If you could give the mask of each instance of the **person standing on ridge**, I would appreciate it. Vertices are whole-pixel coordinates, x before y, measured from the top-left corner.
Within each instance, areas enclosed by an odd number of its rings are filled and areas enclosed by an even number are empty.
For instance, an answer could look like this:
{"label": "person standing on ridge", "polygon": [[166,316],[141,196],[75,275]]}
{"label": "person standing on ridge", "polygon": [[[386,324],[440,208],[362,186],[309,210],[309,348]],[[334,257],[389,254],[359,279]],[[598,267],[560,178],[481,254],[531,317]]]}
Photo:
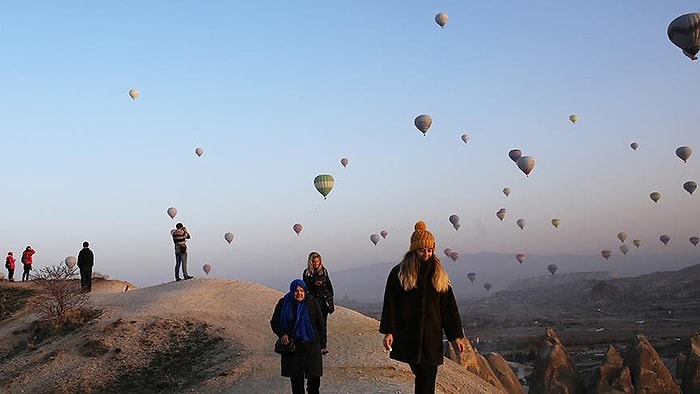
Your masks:
{"label": "person standing on ridge", "polygon": [[33,258],[34,253],[35,255],[35,251],[28,245],[22,254],[21,259],[23,266],[23,270],[22,281],[29,281],[30,272],[32,268]]}
{"label": "person standing on ridge", "polygon": [[13,255],[13,251],[8,251],[8,253],[6,257],[6,262],[5,266],[8,271],[8,279],[10,282],[14,282],[14,273],[16,265],[15,264],[16,261]]}
{"label": "person standing on ridge", "polygon": [[81,291],[85,293],[91,292],[91,287],[92,271],[94,264],[94,255],[93,251],[89,248],[89,244],[86,240],[82,244],[83,247],[79,253],[78,252],[77,263],[80,271],[81,283]]}
{"label": "person standing on ridge", "polygon": [[174,244],[175,252],[175,280],[180,282],[180,269],[182,266],[182,272],[184,280],[194,278],[188,274],[187,267],[187,260],[188,258],[186,240],[191,238],[189,233],[185,226],[181,223],[177,223],[176,228],[171,230],[171,233]]}
{"label": "person standing on ridge", "polygon": [[[308,290],[319,303],[326,326],[328,315],[334,313],[334,296],[333,287],[327,270],[322,261],[322,257],[319,253],[314,251],[309,254],[307,268],[304,269],[302,276]],[[321,351],[323,355],[328,354],[327,345],[327,334],[321,337]]]}

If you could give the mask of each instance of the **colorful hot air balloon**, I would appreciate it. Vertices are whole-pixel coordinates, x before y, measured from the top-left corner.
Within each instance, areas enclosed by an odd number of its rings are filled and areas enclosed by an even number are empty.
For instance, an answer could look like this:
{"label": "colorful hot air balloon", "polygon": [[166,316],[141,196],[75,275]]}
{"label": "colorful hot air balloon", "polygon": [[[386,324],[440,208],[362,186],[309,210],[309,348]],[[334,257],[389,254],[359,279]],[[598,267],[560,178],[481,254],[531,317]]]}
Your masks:
{"label": "colorful hot air balloon", "polygon": [[140,92],[136,89],[130,89],[128,93],[130,97],[134,100],[139,96]]}
{"label": "colorful hot air balloon", "polygon": [[622,255],[626,255],[629,249],[627,245],[625,244],[623,244],[619,246],[620,251],[624,254]]}
{"label": "colorful hot air balloon", "polygon": [[427,114],[423,114],[418,116],[414,119],[414,124],[416,128],[417,128],[425,135],[428,131],[431,126],[432,122],[432,118],[428,115]]}
{"label": "colorful hot air balloon", "polygon": [[375,233],[374,233],[370,235],[370,241],[376,246],[380,239],[380,235]]}
{"label": "colorful hot air balloon", "polygon": [[522,230],[523,230],[526,224],[526,220],[521,218],[522,219],[517,219],[516,222],[517,226]]}
{"label": "colorful hot air balloon", "polygon": [[435,22],[442,28],[447,24],[448,20],[448,15],[445,13],[441,12],[441,13],[436,14],[435,18]]}
{"label": "colorful hot air balloon", "polygon": [[490,289],[492,286],[489,282],[485,282],[483,285],[484,288],[488,291],[490,291]]}
{"label": "colorful hot air balloon", "polygon": [[76,263],[76,257],[74,256],[69,256],[65,258],[64,262],[66,266],[70,269],[72,269],[75,267]]}
{"label": "colorful hot air balloon", "polygon": [[385,240],[388,235],[389,234],[387,230],[382,230],[381,229],[380,234],[382,236]]}
{"label": "colorful hot air balloon", "polygon": [[174,207],[170,207],[167,209],[167,213],[171,218],[171,219],[175,217],[177,214],[177,209]]}
{"label": "colorful hot air balloon", "polygon": [[661,196],[662,195],[658,192],[653,192],[649,194],[652,201],[656,203],[660,200]]}
{"label": "colorful hot air balloon", "polygon": [[476,273],[472,272],[471,272],[467,274],[468,279],[473,283],[476,277]]}
{"label": "colorful hot air balloon", "polygon": [[459,253],[457,252],[452,252],[450,255],[451,260],[455,262],[459,259]]}
{"label": "colorful hot air balloon", "polygon": [[456,231],[457,230],[458,230],[460,226],[459,221],[460,219],[458,215],[454,214],[450,216],[448,220],[452,224]]}
{"label": "colorful hot air balloon", "polygon": [[462,140],[465,144],[469,142],[470,138],[469,134],[465,134],[467,133],[463,134],[462,134],[461,138]]}
{"label": "colorful hot air balloon", "polygon": [[554,275],[558,268],[556,264],[549,264],[547,267],[547,270],[552,274],[550,275]]}
{"label": "colorful hot air balloon", "polygon": [[700,241],[700,237],[696,236],[690,236],[689,239],[690,243],[694,245],[692,246],[697,246],[698,242]]}
{"label": "colorful hot air balloon", "polygon": [[635,239],[631,242],[633,243],[635,247],[639,248],[642,242],[640,239]]}
{"label": "colorful hot air balloon", "polygon": [[234,238],[234,234],[232,232],[228,232],[224,234],[224,238],[228,244],[231,244]]}
{"label": "colorful hot air balloon", "polygon": [[500,208],[496,213],[496,215],[502,222],[505,217],[506,213],[506,209],[504,208]]}
{"label": "colorful hot air balloon", "polygon": [[452,252],[453,254],[453,250],[449,248],[445,248],[447,249],[444,249],[444,254],[449,258],[451,254]]}
{"label": "colorful hot air balloon", "polygon": [[522,156],[522,151],[519,149],[511,149],[508,154],[510,159],[514,162],[517,163],[518,161]]}
{"label": "colorful hot air balloon", "polygon": [[573,123],[575,124],[579,117],[575,114],[572,114],[569,116],[569,120]]}
{"label": "colorful hot air balloon", "polygon": [[341,158],[340,162],[343,167],[347,167],[347,166],[349,162],[348,158],[344,157],[342,158]]}
{"label": "colorful hot air balloon", "polygon": [[201,157],[204,152],[203,148],[199,147],[195,149],[195,154],[199,157]]}
{"label": "colorful hot air balloon", "polygon": [[326,197],[330,192],[333,188],[334,184],[334,179],[332,175],[328,174],[319,174],[314,179],[314,185],[318,192],[326,199]]}
{"label": "colorful hot air balloon", "polygon": [[303,226],[299,223],[295,223],[293,226],[293,230],[298,236],[302,232]]}
{"label": "colorful hot air balloon", "polygon": [[692,150],[690,147],[686,146],[682,146],[676,149],[676,154],[679,158],[685,162],[689,159],[692,154]]}
{"label": "colorful hot air balloon", "polygon": [[602,257],[604,257],[607,261],[611,255],[611,251],[606,249],[604,250],[602,250],[601,253]]}
{"label": "colorful hot air balloon", "polygon": [[661,242],[665,245],[667,245],[670,240],[670,236],[666,235],[661,235],[659,238]]}
{"label": "colorful hot air balloon", "polygon": [[667,35],[671,42],[682,50],[683,54],[692,60],[697,60],[697,54],[700,49],[700,13],[688,13],[677,17],[670,23],[667,29]]}
{"label": "colorful hot air balloon", "polygon": [[516,259],[521,265],[524,262],[526,257],[525,254],[521,253],[517,253],[519,254],[516,254]]}
{"label": "colorful hot air balloon", "polygon": [[624,232],[620,232],[617,234],[617,238],[621,241],[620,242],[624,243],[625,240],[627,236],[628,235]]}
{"label": "colorful hot air balloon", "polygon": [[691,196],[697,187],[697,183],[694,181],[687,181],[683,184],[683,187]]}
{"label": "colorful hot air balloon", "polygon": [[633,150],[637,150],[639,146],[640,145],[636,142],[634,142],[630,144],[631,149]]}
{"label": "colorful hot air balloon", "polygon": [[511,193],[511,189],[507,187],[504,187],[502,191],[505,196],[508,197],[510,194]]}
{"label": "colorful hot air balloon", "polygon": [[208,275],[211,270],[211,265],[209,264],[204,264],[202,268],[206,275]]}
{"label": "colorful hot air balloon", "polygon": [[554,218],[551,220],[551,224],[556,228],[558,228],[560,226],[561,220],[558,218]]}
{"label": "colorful hot air balloon", "polygon": [[533,157],[529,156],[523,156],[518,159],[517,164],[518,168],[527,176],[529,176],[530,172],[534,169],[535,164],[535,160]]}

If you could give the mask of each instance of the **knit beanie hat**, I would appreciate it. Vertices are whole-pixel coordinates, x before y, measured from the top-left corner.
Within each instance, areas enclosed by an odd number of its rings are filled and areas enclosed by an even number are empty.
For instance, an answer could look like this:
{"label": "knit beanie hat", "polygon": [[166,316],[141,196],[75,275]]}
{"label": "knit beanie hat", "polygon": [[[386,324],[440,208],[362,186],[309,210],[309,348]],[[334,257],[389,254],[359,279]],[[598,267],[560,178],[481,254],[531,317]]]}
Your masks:
{"label": "knit beanie hat", "polygon": [[435,241],[434,237],[431,232],[426,229],[426,224],[422,221],[418,221],[414,226],[414,231],[411,236],[410,241],[410,246],[409,251],[414,251],[421,248],[435,248]]}

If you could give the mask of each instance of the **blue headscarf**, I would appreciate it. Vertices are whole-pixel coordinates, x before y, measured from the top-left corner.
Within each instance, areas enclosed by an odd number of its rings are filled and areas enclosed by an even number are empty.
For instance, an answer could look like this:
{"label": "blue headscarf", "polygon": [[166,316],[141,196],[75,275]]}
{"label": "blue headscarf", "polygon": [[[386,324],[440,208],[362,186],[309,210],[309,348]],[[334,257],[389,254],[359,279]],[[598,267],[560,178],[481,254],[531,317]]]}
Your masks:
{"label": "blue headscarf", "polygon": [[[293,334],[293,337],[303,340],[305,342],[311,341],[314,337],[314,333],[312,324],[310,320],[309,313],[306,303],[307,294],[303,301],[299,302],[294,298],[294,293],[300,285],[306,292],[306,283],[301,279],[295,279],[290,284],[290,291],[284,297],[280,318],[282,327],[285,332]],[[296,303],[296,318],[293,329],[289,326],[292,323],[293,309]]]}

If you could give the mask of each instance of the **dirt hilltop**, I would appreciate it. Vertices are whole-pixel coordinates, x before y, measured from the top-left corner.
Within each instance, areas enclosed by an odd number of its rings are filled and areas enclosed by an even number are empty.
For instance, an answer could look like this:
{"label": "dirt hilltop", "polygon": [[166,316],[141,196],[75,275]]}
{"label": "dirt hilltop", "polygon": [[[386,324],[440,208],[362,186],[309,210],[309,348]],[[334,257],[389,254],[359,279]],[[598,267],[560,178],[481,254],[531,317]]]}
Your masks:
{"label": "dirt hilltop", "polygon": [[[112,280],[94,284],[90,298],[95,307],[102,310],[102,314],[86,326],[70,334],[52,337],[38,343],[32,343],[31,323],[37,318],[29,306],[2,320],[0,332],[0,373],[2,392],[64,393],[85,392],[174,392],[281,393],[290,391],[288,379],[279,376],[279,356],[272,351],[275,335],[270,331],[269,320],[276,302],[284,294],[255,283],[213,278],[196,278],[188,281],[174,282],[138,289],[126,282]],[[347,308],[337,307],[335,313],[329,317],[329,355],[324,356],[324,375],[321,386],[322,392],[345,393],[409,393],[413,391],[412,375],[406,365],[389,359],[382,347],[382,336],[378,331],[378,321]],[[497,389],[448,359],[438,373],[438,392],[446,394],[459,393],[499,393]],[[5,283],[1,285],[31,287],[31,283]]]}

